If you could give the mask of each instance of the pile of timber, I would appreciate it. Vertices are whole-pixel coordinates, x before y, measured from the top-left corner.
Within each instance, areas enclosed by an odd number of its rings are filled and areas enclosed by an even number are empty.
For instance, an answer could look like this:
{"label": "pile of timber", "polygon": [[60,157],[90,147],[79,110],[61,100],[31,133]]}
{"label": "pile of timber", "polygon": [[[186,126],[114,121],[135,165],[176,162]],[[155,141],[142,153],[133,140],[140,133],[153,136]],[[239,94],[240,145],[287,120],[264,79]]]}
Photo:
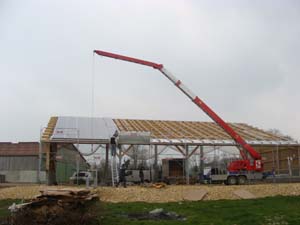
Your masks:
{"label": "pile of timber", "polygon": [[27,208],[33,208],[48,205],[56,205],[62,207],[82,205],[90,201],[98,199],[98,194],[95,192],[93,192],[89,189],[62,188],[64,189],[46,189],[40,190],[41,194],[32,199],[28,202],[16,205],[14,204],[9,208],[12,212],[16,212],[20,209]]}
{"label": "pile of timber", "polygon": [[65,188],[63,189],[47,189],[41,190],[39,195],[25,203],[19,204],[14,204],[8,208],[12,213],[9,219],[9,225],[56,225],[67,224],[78,225],[93,224],[97,219],[96,214],[91,211],[95,205],[96,201],[92,201],[98,199],[98,194],[88,189]]}
{"label": "pile of timber", "polygon": [[56,200],[59,205],[67,204],[80,203],[84,204],[85,202],[90,201],[96,199],[98,199],[98,194],[94,192],[93,192],[89,189],[79,189],[66,188],[62,189],[49,189],[41,190],[41,195],[35,197],[38,201],[49,200]]}

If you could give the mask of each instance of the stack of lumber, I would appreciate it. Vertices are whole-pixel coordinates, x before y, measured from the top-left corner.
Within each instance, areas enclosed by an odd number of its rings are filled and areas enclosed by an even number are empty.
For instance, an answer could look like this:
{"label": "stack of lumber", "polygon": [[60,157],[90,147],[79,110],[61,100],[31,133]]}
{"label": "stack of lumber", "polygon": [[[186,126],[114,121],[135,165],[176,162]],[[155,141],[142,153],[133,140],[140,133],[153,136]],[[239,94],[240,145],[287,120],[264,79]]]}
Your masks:
{"label": "stack of lumber", "polygon": [[46,189],[39,191],[42,193],[38,196],[36,196],[36,200],[38,201],[43,200],[58,200],[59,204],[63,203],[67,203],[78,202],[85,203],[83,202],[88,201],[99,198],[97,193],[92,193],[91,190],[87,189],[80,189],[64,188],[62,189]]}
{"label": "stack of lumber", "polygon": [[25,203],[16,205],[16,204],[10,205],[9,210],[11,211],[10,222],[9,224],[16,225],[38,225],[42,224],[47,225],[52,225],[71,224],[75,225],[84,224],[91,224],[95,219],[93,213],[89,211],[95,203],[94,199],[98,199],[98,194],[92,192],[88,189],[68,188],[54,189],[50,189],[46,188],[48,189],[41,190],[39,195],[29,201]]}
{"label": "stack of lumber", "polygon": [[11,211],[16,211],[25,207],[33,207],[47,205],[51,205],[55,204],[62,207],[81,204],[86,204],[84,203],[92,200],[97,199],[98,199],[98,194],[88,189],[75,189],[71,188],[53,189],[47,189],[40,190],[41,194],[30,200],[29,202],[17,205],[14,205],[10,207]]}

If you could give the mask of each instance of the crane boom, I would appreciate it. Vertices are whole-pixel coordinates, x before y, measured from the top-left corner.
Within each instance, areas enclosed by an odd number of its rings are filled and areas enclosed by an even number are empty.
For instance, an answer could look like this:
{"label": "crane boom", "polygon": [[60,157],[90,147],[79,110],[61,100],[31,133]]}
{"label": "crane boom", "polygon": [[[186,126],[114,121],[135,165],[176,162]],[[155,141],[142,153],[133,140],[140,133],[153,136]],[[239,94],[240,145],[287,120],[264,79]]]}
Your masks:
{"label": "crane boom", "polygon": [[[178,79],[161,64],[156,63],[139,59],[117,54],[112,53],[99,50],[94,50],[94,54],[95,53],[101,56],[117,59],[125,61],[139,64],[151,67],[160,71],[164,75],[189,98],[210,117],[214,121],[239,145],[244,151],[240,151],[242,157],[245,163],[241,163],[244,165],[240,166],[248,170],[262,171],[261,156],[251,145],[247,144],[245,140],[237,133],[220,117],[206,104],[196,95],[183,84],[181,80]],[[250,165],[247,155],[248,153],[254,160],[253,165]]]}

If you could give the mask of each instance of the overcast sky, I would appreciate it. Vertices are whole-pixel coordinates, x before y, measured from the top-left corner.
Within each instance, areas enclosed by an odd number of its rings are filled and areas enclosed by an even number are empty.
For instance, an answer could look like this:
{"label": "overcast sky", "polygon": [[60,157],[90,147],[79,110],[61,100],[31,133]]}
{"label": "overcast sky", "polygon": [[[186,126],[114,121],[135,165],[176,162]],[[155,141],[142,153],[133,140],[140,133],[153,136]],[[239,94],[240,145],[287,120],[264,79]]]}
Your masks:
{"label": "overcast sky", "polygon": [[[174,0],[128,1],[73,1],[52,0],[46,1],[0,0],[0,100],[1,104],[0,117],[0,141],[38,141],[40,127],[46,126],[50,116],[92,116],[93,49],[105,50],[162,63],[220,115],[226,121],[247,123],[265,129],[275,128],[299,140],[300,136],[300,62],[300,1],[285,0],[217,1],[179,1]],[[210,119],[158,72],[150,68],[95,56],[94,101],[94,116],[120,118],[184,120],[210,121]]]}

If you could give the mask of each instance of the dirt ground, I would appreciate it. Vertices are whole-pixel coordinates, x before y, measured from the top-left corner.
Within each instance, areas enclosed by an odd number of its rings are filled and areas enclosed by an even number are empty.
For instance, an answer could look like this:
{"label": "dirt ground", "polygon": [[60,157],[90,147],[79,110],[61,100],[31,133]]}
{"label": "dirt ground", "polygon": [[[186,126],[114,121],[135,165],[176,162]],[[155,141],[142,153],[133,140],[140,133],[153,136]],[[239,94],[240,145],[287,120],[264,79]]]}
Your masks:
{"label": "dirt ground", "polygon": [[[126,188],[98,187],[97,189],[99,194],[100,200],[107,202],[137,202],[135,201],[144,202],[173,202],[182,201],[184,194],[191,190],[195,190],[199,189],[207,191],[207,194],[203,200],[233,199],[240,199],[232,193],[241,189],[246,190],[252,193],[257,197],[263,197],[280,195],[289,196],[300,195],[300,183],[292,183],[290,184],[262,184],[252,185],[236,186],[214,185],[171,185],[161,189],[156,189],[148,187],[130,186]],[[6,187],[0,188],[0,199],[30,199],[39,194],[39,190],[47,188],[45,185],[24,185],[26,186]],[[58,186],[62,188],[65,186]]]}

